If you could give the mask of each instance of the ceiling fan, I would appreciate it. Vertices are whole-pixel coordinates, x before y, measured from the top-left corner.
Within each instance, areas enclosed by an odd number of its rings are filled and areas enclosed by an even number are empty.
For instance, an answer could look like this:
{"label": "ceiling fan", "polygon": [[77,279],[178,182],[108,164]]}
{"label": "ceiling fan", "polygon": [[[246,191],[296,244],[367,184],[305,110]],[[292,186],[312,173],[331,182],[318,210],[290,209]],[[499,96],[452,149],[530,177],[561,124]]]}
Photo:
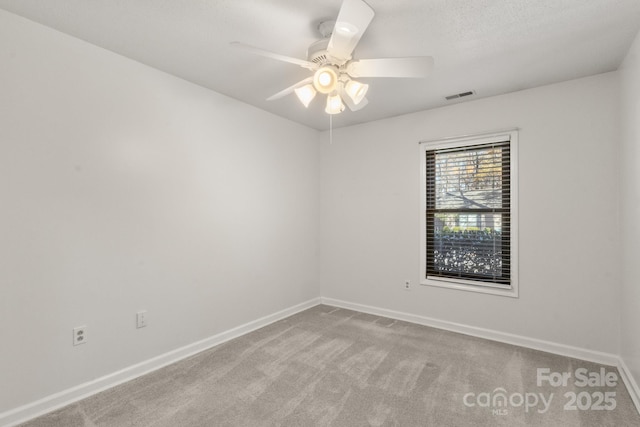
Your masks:
{"label": "ceiling fan", "polygon": [[281,98],[291,93],[295,93],[304,106],[307,108],[318,92],[327,96],[325,110],[326,114],[338,114],[345,110],[345,103],[351,111],[357,111],[364,107],[368,102],[365,96],[370,85],[354,80],[359,78],[382,77],[422,78],[428,75],[435,62],[431,56],[417,57],[365,59],[354,60],[352,55],[356,46],[375,15],[374,10],[362,0],[344,0],[336,21],[324,21],[317,27],[323,38],[313,43],[308,49],[306,60],[291,57],[275,53],[239,42],[232,42],[231,46],[243,49],[255,54],[298,65],[313,72],[313,75],[267,98],[269,101]]}

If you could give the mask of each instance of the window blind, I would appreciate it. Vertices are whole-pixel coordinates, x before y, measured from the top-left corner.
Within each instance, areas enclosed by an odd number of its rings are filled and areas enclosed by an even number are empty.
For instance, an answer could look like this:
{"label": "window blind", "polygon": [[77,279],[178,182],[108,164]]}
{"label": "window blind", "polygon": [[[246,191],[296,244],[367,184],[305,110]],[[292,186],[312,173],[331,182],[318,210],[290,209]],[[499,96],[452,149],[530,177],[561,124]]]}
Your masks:
{"label": "window blind", "polygon": [[510,242],[511,225],[510,216],[510,145],[508,140],[493,143],[443,149],[426,150],[426,278],[446,277],[471,280],[505,286],[510,284],[511,257]]}

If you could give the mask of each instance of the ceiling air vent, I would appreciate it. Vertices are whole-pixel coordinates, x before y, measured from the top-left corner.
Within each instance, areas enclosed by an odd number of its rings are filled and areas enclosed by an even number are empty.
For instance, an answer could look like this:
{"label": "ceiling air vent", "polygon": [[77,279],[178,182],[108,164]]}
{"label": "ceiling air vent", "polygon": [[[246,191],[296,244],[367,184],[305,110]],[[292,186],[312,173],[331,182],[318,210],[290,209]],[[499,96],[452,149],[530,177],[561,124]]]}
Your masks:
{"label": "ceiling air vent", "polygon": [[472,95],[476,92],[472,91],[466,91],[468,92],[463,92],[461,93],[448,96],[445,97],[446,100],[451,100],[460,98]]}

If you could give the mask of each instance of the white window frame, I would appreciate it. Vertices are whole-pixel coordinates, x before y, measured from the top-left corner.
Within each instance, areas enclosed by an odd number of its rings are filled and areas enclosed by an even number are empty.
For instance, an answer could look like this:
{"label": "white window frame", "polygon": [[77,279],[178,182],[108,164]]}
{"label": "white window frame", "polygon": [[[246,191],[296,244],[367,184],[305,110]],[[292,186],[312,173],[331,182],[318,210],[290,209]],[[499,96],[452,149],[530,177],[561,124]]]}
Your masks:
{"label": "white window frame", "polygon": [[[420,191],[421,209],[420,222],[421,226],[420,241],[420,285],[452,289],[518,298],[519,294],[518,283],[518,136],[518,129],[507,130],[483,134],[461,136],[420,142],[421,175]],[[426,277],[426,211],[426,151],[431,150],[453,148],[485,144],[495,142],[501,142],[510,140],[510,219],[511,223],[510,242],[511,255],[510,266],[510,278],[511,282],[509,286],[499,285],[472,280],[438,277]]]}

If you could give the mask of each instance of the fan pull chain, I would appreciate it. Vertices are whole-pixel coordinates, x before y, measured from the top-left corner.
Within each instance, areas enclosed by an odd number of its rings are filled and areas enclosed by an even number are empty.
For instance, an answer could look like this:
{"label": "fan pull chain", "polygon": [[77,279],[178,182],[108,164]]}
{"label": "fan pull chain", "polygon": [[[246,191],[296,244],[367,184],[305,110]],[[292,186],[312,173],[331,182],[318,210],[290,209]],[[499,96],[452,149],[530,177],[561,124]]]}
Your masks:
{"label": "fan pull chain", "polygon": [[329,114],[330,122],[330,144],[331,146],[333,142],[332,133],[332,119],[333,115]]}

